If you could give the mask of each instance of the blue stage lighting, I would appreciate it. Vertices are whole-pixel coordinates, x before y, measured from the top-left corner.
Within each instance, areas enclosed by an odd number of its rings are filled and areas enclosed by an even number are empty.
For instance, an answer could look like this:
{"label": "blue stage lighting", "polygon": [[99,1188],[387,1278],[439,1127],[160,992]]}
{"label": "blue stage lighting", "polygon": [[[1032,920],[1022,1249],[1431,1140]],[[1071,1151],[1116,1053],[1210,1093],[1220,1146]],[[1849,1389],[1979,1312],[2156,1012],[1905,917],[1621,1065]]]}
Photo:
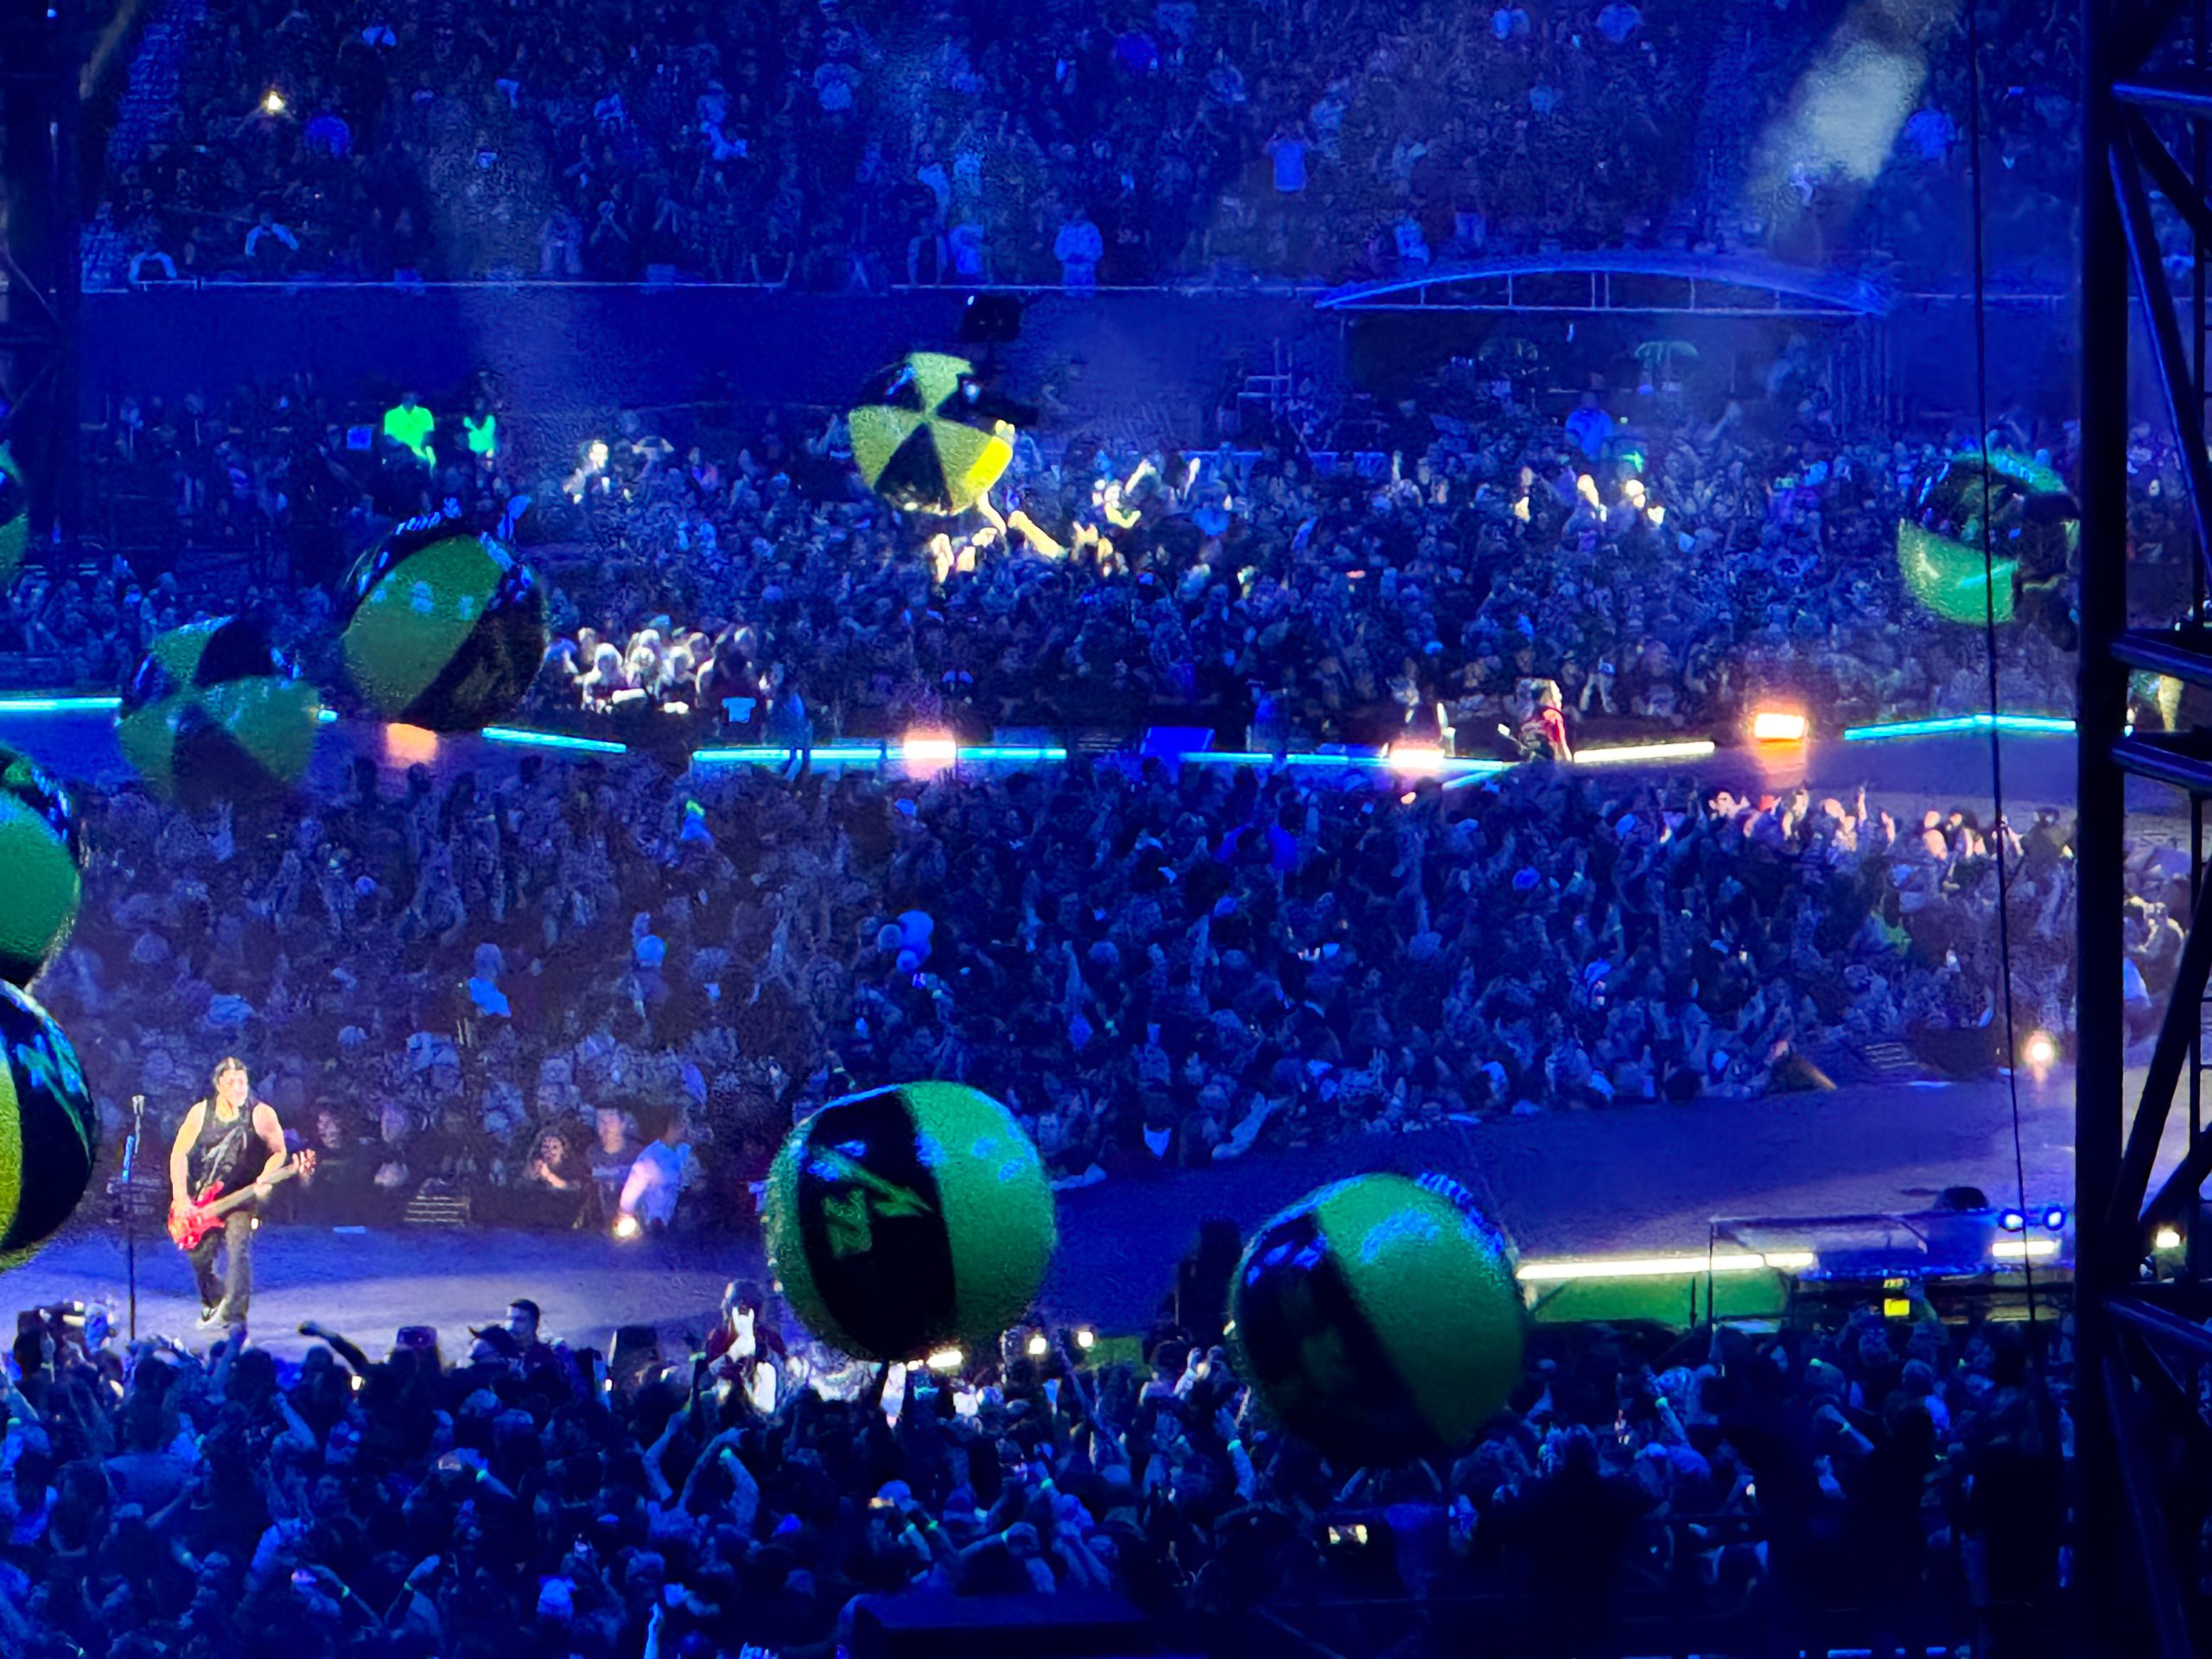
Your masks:
{"label": "blue stage lighting", "polygon": [[2067,1219],[2067,1211],[2062,1206],[2051,1205],[2043,1213],[2042,1221],[2047,1230],[2055,1233],[2063,1231]]}
{"label": "blue stage lighting", "polygon": [[2009,1208],[2002,1211],[1999,1218],[1999,1225],[2004,1231],[2015,1233],[2023,1231],[2028,1221],[2024,1212],[2017,1209]]}

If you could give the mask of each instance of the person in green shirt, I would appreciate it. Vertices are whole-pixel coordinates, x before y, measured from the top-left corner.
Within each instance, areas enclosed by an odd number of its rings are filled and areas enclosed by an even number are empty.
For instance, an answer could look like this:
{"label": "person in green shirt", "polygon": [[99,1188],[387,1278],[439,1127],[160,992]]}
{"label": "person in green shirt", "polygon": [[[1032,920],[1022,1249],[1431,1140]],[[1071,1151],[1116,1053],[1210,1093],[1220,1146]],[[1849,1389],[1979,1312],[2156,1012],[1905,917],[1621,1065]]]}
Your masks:
{"label": "person in green shirt", "polygon": [[435,467],[435,458],[429,442],[435,425],[435,418],[428,410],[421,407],[415,392],[405,393],[399,404],[386,411],[383,420],[384,436],[409,451],[427,467]]}
{"label": "person in green shirt", "polygon": [[488,466],[497,458],[498,425],[496,415],[483,397],[478,397],[473,412],[461,417],[468,452],[484,465]]}

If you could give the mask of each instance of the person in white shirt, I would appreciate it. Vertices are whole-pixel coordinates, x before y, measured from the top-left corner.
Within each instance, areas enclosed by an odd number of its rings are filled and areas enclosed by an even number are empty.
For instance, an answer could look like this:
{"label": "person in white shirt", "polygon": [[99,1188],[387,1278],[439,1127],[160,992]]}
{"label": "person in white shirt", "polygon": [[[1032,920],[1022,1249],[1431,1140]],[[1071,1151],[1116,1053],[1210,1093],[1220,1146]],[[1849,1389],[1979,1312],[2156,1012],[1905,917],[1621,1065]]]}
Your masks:
{"label": "person in white shirt", "polygon": [[629,1171],[619,1202],[618,1227],[626,1232],[632,1227],[647,1230],[664,1230],[672,1224],[680,1192],[690,1181],[694,1152],[688,1141],[688,1126],[683,1112],[672,1111],[660,1134],[639,1154]]}

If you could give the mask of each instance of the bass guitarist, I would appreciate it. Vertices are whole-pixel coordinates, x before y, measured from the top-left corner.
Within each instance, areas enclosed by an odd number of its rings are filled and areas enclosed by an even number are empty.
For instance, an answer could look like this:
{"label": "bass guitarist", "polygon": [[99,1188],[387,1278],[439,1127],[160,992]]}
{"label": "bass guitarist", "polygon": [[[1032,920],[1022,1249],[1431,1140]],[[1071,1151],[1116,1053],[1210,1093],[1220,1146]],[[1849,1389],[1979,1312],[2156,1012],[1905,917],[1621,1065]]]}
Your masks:
{"label": "bass guitarist", "polygon": [[[242,1060],[226,1055],[213,1069],[210,1097],[192,1106],[178,1131],[168,1158],[173,1217],[188,1212],[217,1188],[226,1196],[253,1187],[255,1198],[232,1210],[186,1251],[195,1277],[201,1305],[200,1327],[242,1328],[246,1322],[252,1283],[251,1251],[257,1211],[287,1163],[284,1135],[276,1112],[266,1103],[250,1100],[250,1076]],[[226,1269],[219,1278],[214,1262],[219,1248],[226,1252]]]}

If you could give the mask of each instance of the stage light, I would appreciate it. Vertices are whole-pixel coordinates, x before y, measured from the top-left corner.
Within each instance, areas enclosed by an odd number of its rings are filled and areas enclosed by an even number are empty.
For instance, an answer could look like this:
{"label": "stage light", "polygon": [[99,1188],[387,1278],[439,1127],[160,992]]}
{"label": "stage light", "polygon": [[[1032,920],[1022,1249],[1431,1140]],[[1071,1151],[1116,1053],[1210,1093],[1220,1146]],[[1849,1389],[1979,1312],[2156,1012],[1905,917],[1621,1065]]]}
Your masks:
{"label": "stage light", "polygon": [[361,1390],[365,1384],[365,1379],[357,1372],[351,1376],[351,1387],[353,1391],[358,1392]]}
{"label": "stage light", "polygon": [[114,713],[120,708],[121,699],[116,696],[28,696],[0,698],[0,715],[60,713]]}
{"label": "stage light", "polygon": [[2046,1209],[2042,1217],[2042,1222],[2046,1230],[2054,1233],[2062,1232],[2065,1225],[2068,1213],[2063,1206],[2053,1205]]}
{"label": "stage light", "polygon": [[1798,1271],[1814,1267],[1817,1257],[1810,1251],[1777,1251],[1764,1253],[1738,1252],[1529,1262],[1523,1262],[1516,1270],[1516,1278],[1523,1283],[1554,1283],[1591,1280],[1627,1279],[1767,1271]]}
{"label": "stage light", "polygon": [[1027,1354],[1033,1358],[1043,1358],[1050,1353],[1050,1344],[1047,1338],[1040,1332],[1031,1335],[1027,1343]]}
{"label": "stage light", "polygon": [[264,93],[260,107],[264,113],[271,116],[281,115],[287,108],[286,101],[277,89],[271,87]]}
{"label": "stage light", "polygon": [[514,746],[601,753],[622,753],[626,752],[626,746],[620,742],[532,731],[522,728],[492,726],[482,728],[480,735],[487,741]]}
{"label": "stage light", "polygon": [[593,471],[602,470],[607,464],[610,454],[609,448],[604,440],[594,440],[590,442],[587,453],[588,465]]}
{"label": "stage light", "polygon": [[2022,1261],[2050,1257],[2059,1253],[2060,1242],[2054,1238],[1999,1239],[1993,1246],[1993,1258],[2002,1261]]}
{"label": "stage light", "polygon": [[2024,1045],[2024,1057],[2028,1065],[2038,1073],[2047,1071],[2058,1058],[2058,1046],[2050,1033],[2038,1030],[2030,1034]]}
{"label": "stage light", "polygon": [[1078,1327],[1075,1333],[1076,1343],[1079,1349],[1087,1351],[1094,1347],[1096,1341],[1096,1332],[1088,1327]]}
{"label": "stage light", "polygon": [[1632,764],[1708,758],[1715,753],[1716,745],[1709,740],[1687,740],[1576,751],[1573,758],[1578,764]]}
{"label": "stage light", "polygon": [[2169,1251],[2179,1249],[2183,1243],[2182,1235],[2172,1226],[2163,1226],[2156,1230],[2153,1240],[2153,1249],[2162,1251]]}
{"label": "stage light", "polygon": [[1913,721],[1847,728],[1842,734],[1847,741],[1866,741],[1995,730],[2008,733],[2072,735],[2075,726],[2070,718],[2017,715],[1991,715],[1986,712],[1974,715]]}
{"label": "stage light", "polygon": [[957,764],[958,747],[955,738],[939,734],[910,734],[902,741],[899,752],[901,760],[910,772],[926,772],[942,770]]}
{"label": "stage light", "polygon": [[384,728],[384,742],[385,759],[390,765],[399,767],[431,764],[436,758],[439,747],[438,734],[424,728],[403,723],[391,723]]}
{"label": "stage light", "polygon": [[1801,711],[1779,709],[1762,709],[1754,713],[1751,733],[1755,741],[1762,742],[1802,742],[1808,734],[1808,720]]}
{"label": "stage light", "polygon": [[1388,753],[1394,770],[1407,775],[1435,775],[1442,772],[1446,758],[1440,748],[1433,746],[1415,744],[1392,745]]}
{"label": "stage light", "polygon": [[642,1230],[635,1216],[626,1213],[617,1217],[613,1229],[613,1236],[619,1240],[629,1240],[639,1236]]}
{"label": "stage light", "polygon": [[949,1374],[958,1371],[964,1362],[964,1353],[958,1347],[948,1347],[933,1351],[927,1357],[926,1363],[929,1369],[941,1374]]}
{"label": "stage light", "polygon": [[2003,1231],[2017,1233],[2024,1230],[2026,1224],[2026,1217],[2022,1211],[2009,1208],[1999,1213],[1999,1226]]}

